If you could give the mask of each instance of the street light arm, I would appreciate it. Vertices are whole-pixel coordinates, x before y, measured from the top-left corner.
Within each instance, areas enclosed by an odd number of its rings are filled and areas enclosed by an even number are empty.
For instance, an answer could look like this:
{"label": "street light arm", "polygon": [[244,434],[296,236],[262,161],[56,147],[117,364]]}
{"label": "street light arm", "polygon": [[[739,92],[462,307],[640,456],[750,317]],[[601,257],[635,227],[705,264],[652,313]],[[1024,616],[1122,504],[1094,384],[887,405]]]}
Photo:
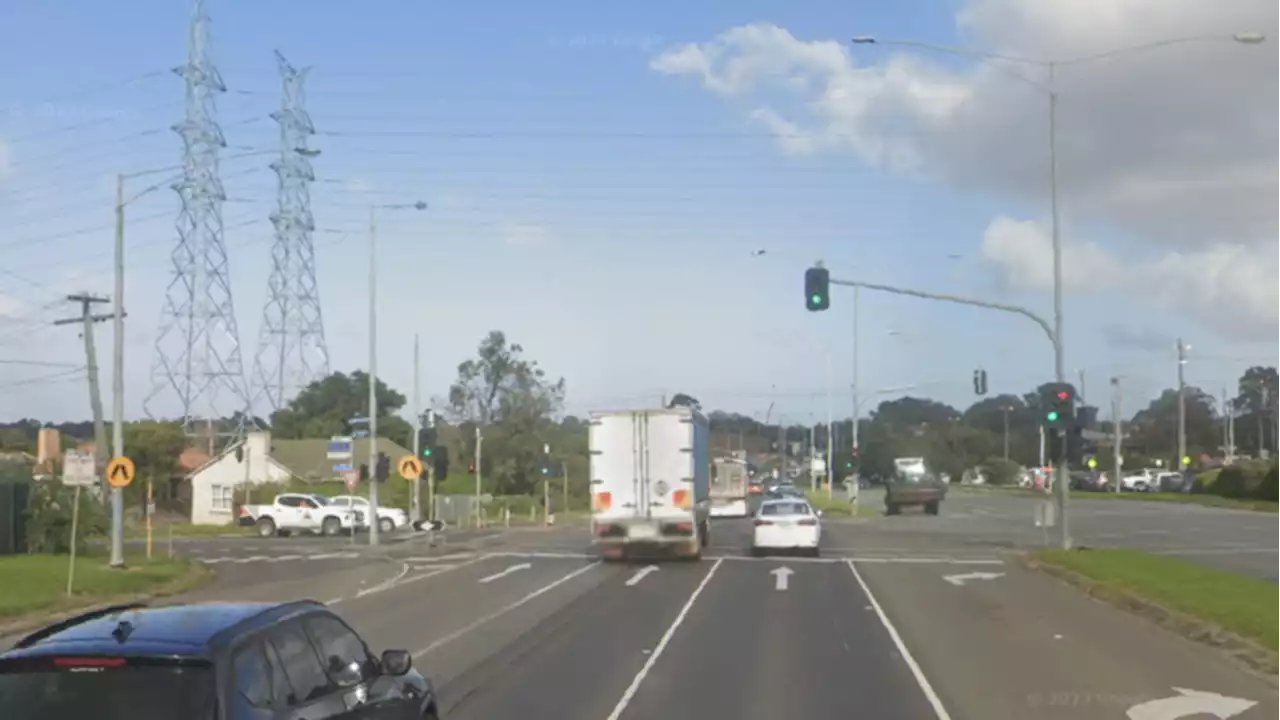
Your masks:
{"label": "street light arm", "polygon": [[1048,67],[1054,63],[1038,59],[990,52],[964,47],[906,40],[880,40],[866,36],[852,38],[853,44],[871,44],[922,49],[975,60],[1006,73],[1015,78],[1046,92],[1052,92],[1052,88],[1044,83],[1040,82],[995,61],[1042,67]]}
{"label": "street light arm", "polygon": [[1052,62],[1060,66],[1089,63],[1100,60],[1159,49],[1170,46],[1204,42],[1235,42],[1243,44],[1257,44],[1263,42],[1265,38],[1263,34],[1249,33],[1239,33],[1232,35],[1202,35],[1181,37],[1127,46],[1092,54]]}
{"label": "street light arm", "polygon": [[933,293],[917,290],[857,281],[840,280],[833,278],[829,282],[835,285],[864,288],[926,299],[936,300],[979,307],[1021,315],[1033,321],[1043,330],[1050,341],[1055,343],[1055,335],[1051,326],[1046,320],[1028,309],[1019,306],[991,301],[968,298],[951,294]]}

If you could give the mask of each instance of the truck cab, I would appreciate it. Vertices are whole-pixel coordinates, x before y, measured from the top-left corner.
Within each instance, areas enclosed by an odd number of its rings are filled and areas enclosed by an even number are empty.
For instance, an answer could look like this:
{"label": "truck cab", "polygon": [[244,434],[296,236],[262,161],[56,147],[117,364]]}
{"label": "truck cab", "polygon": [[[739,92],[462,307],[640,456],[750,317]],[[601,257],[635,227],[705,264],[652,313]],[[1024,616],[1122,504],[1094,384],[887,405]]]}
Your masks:
{"label": "truck cab", "polygon": [[885,486],[886,514],[891,515],[898,515],[903,507],[921,506],[928,515],[939,515],[940,506],[946,495],[947,485],[926,463],[924,458],[915,457],[894,459],[895,469]]}

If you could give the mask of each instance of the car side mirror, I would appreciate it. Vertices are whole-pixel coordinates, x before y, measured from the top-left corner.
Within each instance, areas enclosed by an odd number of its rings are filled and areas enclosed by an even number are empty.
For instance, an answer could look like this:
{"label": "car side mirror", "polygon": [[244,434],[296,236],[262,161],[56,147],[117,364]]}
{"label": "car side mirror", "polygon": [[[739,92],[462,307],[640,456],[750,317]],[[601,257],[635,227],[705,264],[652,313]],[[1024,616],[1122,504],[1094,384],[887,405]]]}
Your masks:
{"label": "car side mirror", "polygon": [[390,649],[384,651],[381,656],[381,666],[384,674],[397,677],[407,674],[412,667],[412,659],[411,654],[406,650]]}
{"label": "car side mirror", "polygon": [[817,510],[815,514],[816,514],[817,517],[822,517],[823,515],[823,511],[821,510]]}

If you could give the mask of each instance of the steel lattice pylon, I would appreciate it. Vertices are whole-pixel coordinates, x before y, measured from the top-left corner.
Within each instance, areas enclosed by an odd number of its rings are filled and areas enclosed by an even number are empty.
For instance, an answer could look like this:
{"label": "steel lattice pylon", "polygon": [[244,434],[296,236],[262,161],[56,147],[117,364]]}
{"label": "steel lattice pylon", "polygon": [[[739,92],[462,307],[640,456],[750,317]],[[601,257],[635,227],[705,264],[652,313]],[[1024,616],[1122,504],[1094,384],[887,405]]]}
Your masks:
{"label": "steel lattice pylon", "polygon": [[152,388],[143,404],[148,416],[153,417],[152,402],[171,391],[180,403],[184,429],[189,434],[198,434],[197,420],[214,421],[236,416],[235,427],[220,429],[239,436],[249,420],[249,405],[228,271],[222,213],[225,194],[220,178],[219,151],[227,144],[216,121],[216,95],[227,90],[210,57],[210,19],[204,0],[195,0],[191,16],[186,64],[173,70],[185,80],[185,119],[172,128],[182,137],[184,147],[182,179],[173,185],[182,205],[176,225],[179,243],[172,253],[173,277],[166,291],[151,373]]}
{"label": "steel lattice pylon", "polygon": [[264,399],[271,410],[278,410],[310,383],[328,374],[329,361],[316,278],[313,240],[314,222],[310,205],[309,185],[315,179],[308,157],[315,153],[307,147],[308,139],[315,131],[305,107],[305,79],[309,69],[295,69],[280,53],[276,53],[283,89],[281,109],[271,115],[280,126],[281,158],[271,166],[278,176],[278,210],[271,217],[275,230],[271,270],[254,363],[251,401],[256,410]]}

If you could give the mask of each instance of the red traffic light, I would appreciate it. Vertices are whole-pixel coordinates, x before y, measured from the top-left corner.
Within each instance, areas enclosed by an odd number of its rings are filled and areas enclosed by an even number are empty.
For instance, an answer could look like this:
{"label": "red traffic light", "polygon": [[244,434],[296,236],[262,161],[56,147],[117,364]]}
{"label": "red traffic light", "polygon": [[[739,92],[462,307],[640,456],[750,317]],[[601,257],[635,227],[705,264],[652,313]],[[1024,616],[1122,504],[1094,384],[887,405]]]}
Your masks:
{"label": "red traffic light", "polygon": [[1057,394],[1057,399],[1064,401],[1068,400],[1070,396],[1069,392],[1065,390],[1060,390]]}

